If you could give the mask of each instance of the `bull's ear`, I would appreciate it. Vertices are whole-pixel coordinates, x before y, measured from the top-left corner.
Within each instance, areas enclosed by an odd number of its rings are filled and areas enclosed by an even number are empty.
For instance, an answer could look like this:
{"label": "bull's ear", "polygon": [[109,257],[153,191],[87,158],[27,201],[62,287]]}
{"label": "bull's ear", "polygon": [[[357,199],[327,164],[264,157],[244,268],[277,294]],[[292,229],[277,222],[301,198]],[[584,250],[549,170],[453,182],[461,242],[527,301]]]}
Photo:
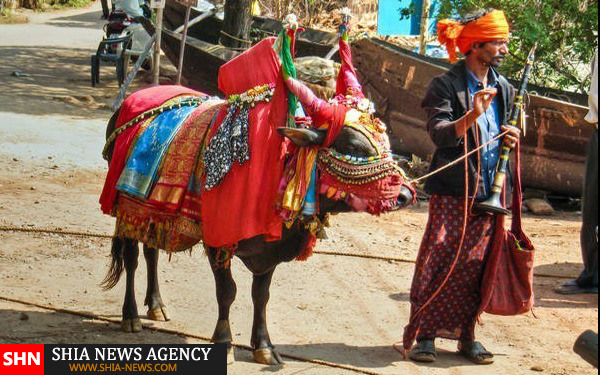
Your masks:
{"label": "bull's ear", "polygon": [[306,129],[294,128],[289,128],[281,127],[277,129],[280,134],[288,138],[297,145],[302,147],[319,146],[323,144],[326,138],[327,130]]}

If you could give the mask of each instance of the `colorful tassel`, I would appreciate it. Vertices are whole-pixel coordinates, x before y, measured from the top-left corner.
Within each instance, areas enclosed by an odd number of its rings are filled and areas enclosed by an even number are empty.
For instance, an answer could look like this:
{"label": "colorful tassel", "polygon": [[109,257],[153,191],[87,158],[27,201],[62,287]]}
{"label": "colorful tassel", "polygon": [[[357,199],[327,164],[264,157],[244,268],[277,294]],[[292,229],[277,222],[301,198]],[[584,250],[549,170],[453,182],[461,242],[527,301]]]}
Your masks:
{"label": "colorful tassel", "polygon": [[296,259],[298,261],[305,261],[309,259],[313,254],[314,248],[316,245],[317,239],[316,235],[311,234],[304,248],[301,253],[300,253]]}

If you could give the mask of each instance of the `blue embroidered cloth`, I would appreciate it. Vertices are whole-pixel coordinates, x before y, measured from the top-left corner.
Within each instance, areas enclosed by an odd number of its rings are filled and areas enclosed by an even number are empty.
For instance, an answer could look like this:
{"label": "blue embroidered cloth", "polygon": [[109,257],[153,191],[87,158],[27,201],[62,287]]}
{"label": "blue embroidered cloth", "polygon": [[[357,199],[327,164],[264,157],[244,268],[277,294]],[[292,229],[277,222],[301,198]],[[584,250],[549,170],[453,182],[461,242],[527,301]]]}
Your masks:
{"label": "blue embroidered cloth", "polygon": [[307,193],[304,200],[302,212],[303,215],[313,215],[316,211],[317,206],[316,205],[317,196],[316,195],[316,183],[317,175],[316,160],[315,165],[311,174],[311,179],[308,188]]}
{"label": "blue embroidered cloth", "polygon": [[139,198],[146,199],[157,177],[162,160],[174,138],[183,124],[198,106],[193,106],[187,106],[166,111],[157,116],[143,132],[140,136],[135,144],[116,186],[118,190]]}

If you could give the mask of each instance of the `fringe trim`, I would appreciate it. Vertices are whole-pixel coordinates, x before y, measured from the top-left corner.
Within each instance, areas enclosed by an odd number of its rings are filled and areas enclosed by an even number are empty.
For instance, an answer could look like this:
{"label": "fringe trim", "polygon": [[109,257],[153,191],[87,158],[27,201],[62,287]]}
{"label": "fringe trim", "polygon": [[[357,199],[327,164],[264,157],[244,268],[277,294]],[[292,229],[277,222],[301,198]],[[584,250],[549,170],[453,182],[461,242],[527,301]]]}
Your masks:
{"label": "fringe trim", "polygon": [[307,242],[304,248],[301,252],[296,258],[297,261],[306,261],[311,257],[312,257],[314,249],[316,245],[317,239],[316,235],[310,234]]}
{"label": "fringe trim", "polygon": [[128,237],[142,242],[151,247],[165,250],[168,252],[178,252],[188,250],[202,240],[202,229],[200,224],[189,219],[174,215],[157,212],[141,203],[136,202],[128,198],[120,198],[116,213],[117,221],[115,236],[120,237]]}

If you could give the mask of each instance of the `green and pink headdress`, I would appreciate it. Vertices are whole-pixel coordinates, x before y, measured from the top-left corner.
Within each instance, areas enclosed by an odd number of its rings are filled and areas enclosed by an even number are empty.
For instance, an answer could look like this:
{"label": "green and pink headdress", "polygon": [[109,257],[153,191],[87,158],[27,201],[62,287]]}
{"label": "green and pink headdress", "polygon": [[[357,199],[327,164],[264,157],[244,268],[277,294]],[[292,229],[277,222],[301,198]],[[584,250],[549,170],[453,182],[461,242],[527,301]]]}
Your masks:
{"label": "green and pink headdress", "polygon": [[349,41],[350,22],[351,16],[349,8],[344,8],[341,10],[342,18],[339,28],[339,40],[338,42],[341,61],[341,68],[338,75],[336,85],[336,94],[335,101],[353,108],[356,108],[359,102],[365,99],[361,86],[358,80],[356,70],[353,64],[351,47]]}

